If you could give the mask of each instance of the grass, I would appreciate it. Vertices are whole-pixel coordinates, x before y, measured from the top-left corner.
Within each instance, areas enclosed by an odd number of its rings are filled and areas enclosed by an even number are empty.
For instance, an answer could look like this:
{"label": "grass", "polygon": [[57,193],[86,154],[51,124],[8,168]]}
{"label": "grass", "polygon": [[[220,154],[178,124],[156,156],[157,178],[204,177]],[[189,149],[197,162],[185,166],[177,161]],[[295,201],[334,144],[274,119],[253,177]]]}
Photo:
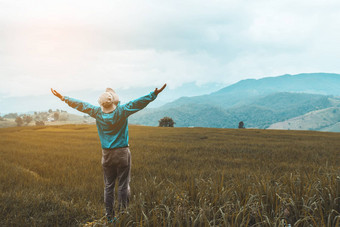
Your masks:
{"label": "grass", "polygon": [[[117,226],[285,226],[289,223],[298,226],[340,226],[340,134],[304,131],[245,130],[200,128],[163,128],[136,126],[130,126],[130,147],[132,158],[131,202],[127,212],[119,215]],[[101,165],[101,149],[95,125],[63,125],[65,126],[19,127],[0,129],[0,226],[54,226],[105,225],[103,197],[103,179]]]}

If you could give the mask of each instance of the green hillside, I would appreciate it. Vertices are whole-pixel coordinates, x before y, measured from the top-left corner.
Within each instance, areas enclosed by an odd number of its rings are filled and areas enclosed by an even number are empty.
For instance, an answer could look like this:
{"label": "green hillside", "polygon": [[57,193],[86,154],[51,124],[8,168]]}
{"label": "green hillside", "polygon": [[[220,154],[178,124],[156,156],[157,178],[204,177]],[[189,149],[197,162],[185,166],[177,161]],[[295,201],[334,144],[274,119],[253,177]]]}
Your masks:
{"label": "green hillside", "polygon": [[339,105],[340,99],[335,97],[340,94],[340,74],[316,73],[309,74],[287,75],[256,80],[254,79],[244,80],[213,93],[205,95],[192,97],[183,97],[160,108],[145,110],[131,117],[130,122],[136,124],[140,124],[154,126],[158,124],[158,120],[166,116],[172,117],[176,123],[176,126],[186,127],[188,126],[205,127],[236,128],[239,122],[243,121],[246,127],[255,128],[266,128],[275,123],[284,121],[307,113],[313,111]]}
{"label": "green hillside", "polygon": [[328,96],[297,93],[285,93],[277,93],[256,99],[250,104],[227,109],[211,105],[189,104],[183,105],[179,107],[163,108],[144,110],[130,117],[130,123],[154,126],[158,125],[158,120],[165,116],[168,116],[174,119],[177,127],[186,127],[190,126],[203,127],[234,128],[238,127],[238,122],[243,121],[246,127],[257,128],[268,128],[271,124],[282,121],[316,110],[327,108],[333,105]]}
{"label": "green hillside", "polygon": [[310,111],[322,109],[332,106],[328,96],[307,94],[295,93],[289,93],[285,92],[283,93],[278,93],[270,95],[259,99],[252,103],[248,105],[230,109],[231,115],[238,116],[240,121],[244,121],[249,127],[260,128],[267,128],[273,123],[277,122],[297,116],[310,112]]}
{"label": "green hillside", "polygon": [[296,117],[285,121],[272,124],[268,129],[274,129],[307,130],[315,130],[326,131],[339,132],[340,112],[340,107],[333,107],[320,110],[310,112],[301,116]]}

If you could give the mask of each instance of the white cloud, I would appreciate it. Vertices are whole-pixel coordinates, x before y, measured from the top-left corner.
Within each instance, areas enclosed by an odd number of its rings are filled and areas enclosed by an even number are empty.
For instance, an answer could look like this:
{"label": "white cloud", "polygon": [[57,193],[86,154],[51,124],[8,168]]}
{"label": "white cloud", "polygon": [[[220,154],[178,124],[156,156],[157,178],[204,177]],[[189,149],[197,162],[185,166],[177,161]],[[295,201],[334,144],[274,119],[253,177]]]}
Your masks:
{"label": "white cloud", "polygon": [[51,86],[68,91],[90,89],[100,89],[108,84],[117,88],[157,85],[166,82],[174,87],[192,81],[202,84],[209,82],[215,82],[229,84],[248,77],[256,78],[290,73],[313,72],[340,72],[339,58],[340,22],[340,3],[334,0],[272,1],[263,0],[255,1],[205,1],[201,0],[173,1],[110,1],[45,1],[40,0],[30,1],[20,1],[0,0],[0,77],[2,82],[0,86],[0,96],[14,96],[32,94],[45,94]]}

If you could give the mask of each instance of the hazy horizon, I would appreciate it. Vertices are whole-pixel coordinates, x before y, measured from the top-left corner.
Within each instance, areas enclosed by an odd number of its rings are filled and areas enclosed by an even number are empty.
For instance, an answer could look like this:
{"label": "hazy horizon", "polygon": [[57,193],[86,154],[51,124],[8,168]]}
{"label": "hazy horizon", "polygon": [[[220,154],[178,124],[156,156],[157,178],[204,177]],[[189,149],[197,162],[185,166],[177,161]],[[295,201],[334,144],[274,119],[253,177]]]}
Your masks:
{"label": "hazy horizon", "polygon": [[[226,86],[218,83],[209,83],[201,85],[198,85],[194,82],[182,84],[181,86],[169,89],[170,88],[165,89],[157,99],[148,105],[148,108],[157,108],[169,103],[178,101],[179,98],[186,97],[205,96],[228,88],[233,89],[234,85],[240,87],[241,84],[248,84],[246,89],[250,89],[249,84],[249,80],[253,80],[252,84],[256,87],[251,88],[257,90],[259,86],[264,85],[264,81],[271,83],[271,89],[277,89],[277,92],[298,92],[313,94],[329,95],[338,96],[339,94],[337,87],[337,82],[334,77],[335,76],[340,78],[340,74],[328,73],[303,73],[294,75],[288,74],[282,75],[278,75],[274,77],[265,77],[257,79],[248,78]],[[79,115],[83,115],[83,114],[69,107],[54,97],[52,93],[47,95],[30,95],[23,97],[14,97],[0,98],[0,103],[1,109],[0,116],[5,114],[12,113],[24,114],[38,111],[43,112],[49,109],[56,110],[56,109],[65,110],[71,113]],[[135,99],[141,96],[145,95],[154,90],[153,86],[146,87],[128,88],[116,89],[122,104]],[[82,100],[98,106],[97,99],[104,89],[82,89],[84,90],[73,91],[61,94]],[[281,89],[285,86],[277,84],[284,82],[285,84],[293,82],[292,78],[301,78],[294,80],[298,83],[289,85],[290,89]],[[329,88],[325,88],[325,84],[321,85],[322,80],[316,82],[316,78],[325,78],[325,80],[331,79],[328,83]],[[308,77],[309,79],[309,90],[305,88],[304,83],[301,83],[303,77],[305,82]],[[49,91],[51,89],[47,88],[45,89]]]}

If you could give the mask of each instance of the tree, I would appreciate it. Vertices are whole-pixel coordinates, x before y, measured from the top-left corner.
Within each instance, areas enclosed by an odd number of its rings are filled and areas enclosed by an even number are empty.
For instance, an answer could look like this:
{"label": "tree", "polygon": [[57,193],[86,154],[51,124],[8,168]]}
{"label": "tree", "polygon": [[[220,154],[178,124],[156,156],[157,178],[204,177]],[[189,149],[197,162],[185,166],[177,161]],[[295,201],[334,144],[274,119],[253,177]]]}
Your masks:
{"label": "tree", "polygon": [[48,113],[52,113],[53,112],[51,108],[50,110],[49,108]]}
{"label": "tree", "polygon": [[16,117],[15,121],[17,124],[17,126],[22,126],[24,122],[22,118],[18,116],[19,117]]}
{"label": "tree", "polygon": [[238,128],[240,129],[244,129],[245,127],[244,128],[244,123],[245,122],[241,121],[240,120]]}
{"label": "tree", "polygon": [[30,123],[33,119],[30,115],[24,115],[22,118],[23,122],[27,123],[26,124],[26,125]]}
{"label": "tree", "polygon": [[165,117],[159,120],[159,127],[174,127],[175,122],[174,122],[172,118],[168,117]]}
{"label": "tree", "polygon": [[60,115],[59,112],[55,112],[54,115],[54,120],[57,121],[58,120]]}

